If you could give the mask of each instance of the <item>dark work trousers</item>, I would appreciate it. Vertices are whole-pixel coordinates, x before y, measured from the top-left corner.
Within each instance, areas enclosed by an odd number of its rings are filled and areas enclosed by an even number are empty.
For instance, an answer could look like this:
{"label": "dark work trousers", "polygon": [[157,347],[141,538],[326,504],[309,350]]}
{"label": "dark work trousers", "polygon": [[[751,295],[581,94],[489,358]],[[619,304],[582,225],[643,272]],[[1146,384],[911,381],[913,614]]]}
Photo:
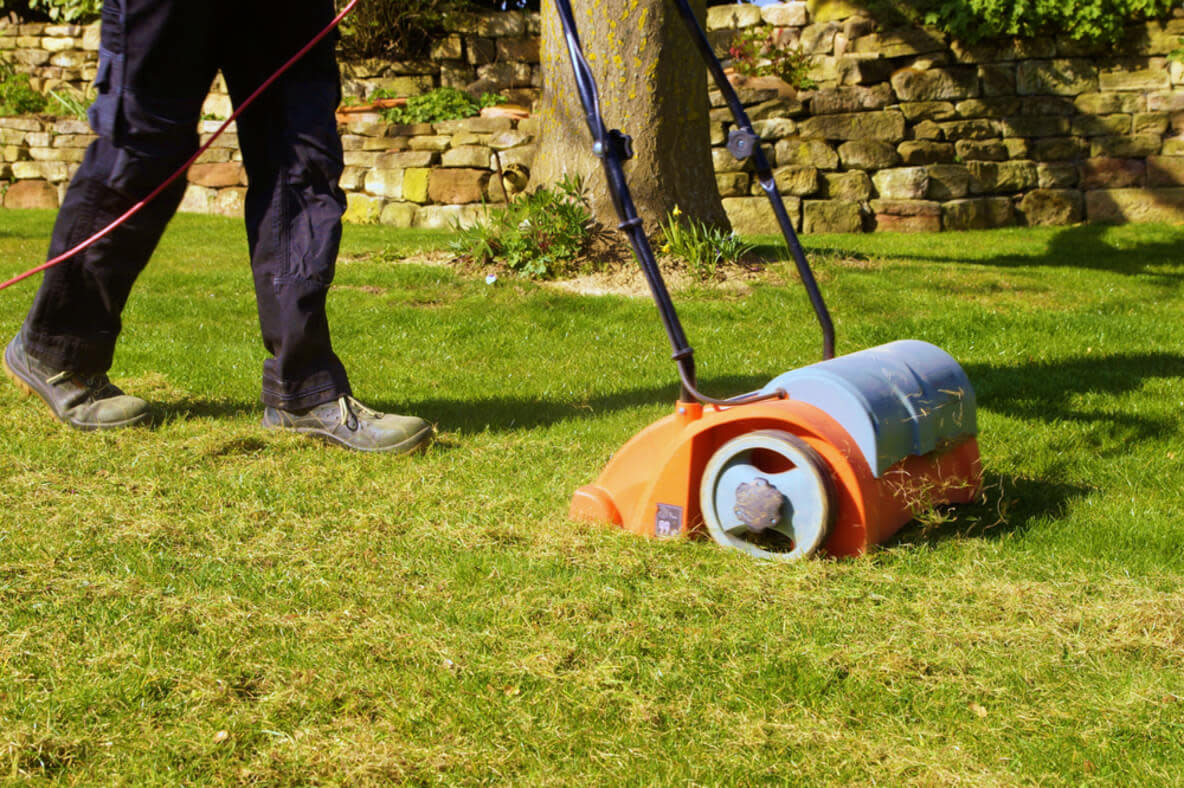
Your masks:
{"label": "dark work trousers", "polygon": [[[97,135],[68,189],[53,232],[49,256],[57,256],[101,229],[154,189],[196,150],[201,107],[216,73],[222,71],[236,107],[334,17],[333,0],[105,0],[102,15],[98,94],[89,118]],[[238,119],[237,130],[249,182],[246,198],[246,225],[263,343],[271,355],[263,364],[263,403],[290,410],[304,409],[350,393],[345,369],[331,348],[325,305],[340,241],[345,200],[338,183],[344,160],[334,115],[341,93],[332,35],[276,83]],[[53,366],[84,373],[104,372],[110,367],[124,307],[134,281],[145,266],[185,191],[183,178],[123,226],[86,251],[47,272],[23,329],[29,354]],[[192,265],[201,266],[201,249],[193,249]]]}

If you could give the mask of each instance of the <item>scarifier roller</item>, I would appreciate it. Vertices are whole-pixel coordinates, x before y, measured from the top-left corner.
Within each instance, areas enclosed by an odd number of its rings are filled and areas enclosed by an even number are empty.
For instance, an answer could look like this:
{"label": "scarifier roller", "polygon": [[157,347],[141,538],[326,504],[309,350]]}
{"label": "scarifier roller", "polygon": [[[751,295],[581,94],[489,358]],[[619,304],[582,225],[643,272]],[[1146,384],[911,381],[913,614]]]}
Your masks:
{"label": "scarifier roller", "polygon": [[601,158],[621,225],[645,274],[672,347],[682,386],[674,412],[639,432],[618,451],[596,481],[575,491],[570,512],[572,519],[614,523],[640,535],[662,538],[707,534],[721,545],[764,559],[795,560],[820,551],[836,556],[854,556],[886,540],[920,512],[940,504],[969,502],[977,495],[981,482],[974,392],[964,371],[950,355],[928,342],[904,339],[835,358],[833,323],[784,207],[759,140],[687,0],[673,1],[735,119],[727,147],[739,159],[750,159],[772,207],[823,332],[823,361],[776,376],[761,390],[722,401],[704,395],[696,387],[693,356],[632,201],[622,166],[632,155],[631,139],[619,131],[605,129],[596,84],[582,51],[569,0],[555,0],[597,157]]}

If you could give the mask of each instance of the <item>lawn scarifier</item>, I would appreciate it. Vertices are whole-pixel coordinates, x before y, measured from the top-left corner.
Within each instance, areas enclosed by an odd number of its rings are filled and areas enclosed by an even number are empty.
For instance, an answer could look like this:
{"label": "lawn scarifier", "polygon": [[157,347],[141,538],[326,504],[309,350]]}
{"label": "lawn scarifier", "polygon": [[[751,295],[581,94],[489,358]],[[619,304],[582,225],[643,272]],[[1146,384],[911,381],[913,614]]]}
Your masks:
{"label": "lawn scarifier", "polygon": [[835,358],[833,323],[785,209],[760,142],[687,0],[676,0],[677,9],[736,120],[727,148],[738,159],[752,158],[823,332],[823,361],[776,377],[759,391],[724,400],[713,399],[697,391],[693,356],[635,209],[622,166],[633,155],[631,137],[604,126],[595,79],[584,56],[569,0],[556,0],[578,91],[593,141],[593,151],[602,161],[615,209],[648,283],[673,349],[682,387],[674,413],[643,429],[618,451],[596,481],[575,491],[570,512],[573,519],[614,523],[640,535],[662,538],[707,533],[718,543],[763,559],[796,560],[823,548],[829,555],[857,555],[886,540],[917,514],[918,505],[970,502],[978,492],[981,476],[973,387],[958,363],[941,349],[919,340],[903,340]]}

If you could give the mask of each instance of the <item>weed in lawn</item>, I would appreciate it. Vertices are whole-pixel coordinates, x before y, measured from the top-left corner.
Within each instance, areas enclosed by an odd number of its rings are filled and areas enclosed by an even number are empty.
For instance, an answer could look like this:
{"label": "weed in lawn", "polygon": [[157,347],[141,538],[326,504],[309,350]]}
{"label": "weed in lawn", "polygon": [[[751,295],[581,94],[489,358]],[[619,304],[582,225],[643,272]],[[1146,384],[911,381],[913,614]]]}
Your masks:
{"label": "weed in lawn", "polygon": [[457,235],[451,246],[453,250],[481,266],[498,263],[525,277],[543,279],[569,271],[587,250],[593,238],[592,217],[581,180],[574,176],[565,176],[554,189],[544,187],[515,197],[506,206],[491,209],[484,223],[467,228],[454,228]]}

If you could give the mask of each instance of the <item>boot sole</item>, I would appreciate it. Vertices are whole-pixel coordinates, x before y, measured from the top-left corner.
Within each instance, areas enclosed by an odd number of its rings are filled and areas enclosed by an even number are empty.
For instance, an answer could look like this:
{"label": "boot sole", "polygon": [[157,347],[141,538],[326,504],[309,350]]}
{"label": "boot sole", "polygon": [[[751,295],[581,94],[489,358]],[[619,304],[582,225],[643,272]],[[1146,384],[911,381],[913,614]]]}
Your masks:
{"label": "boot sole", "polygon": [[36,396],[48,408],[54,419],[80,431],[95,431],[107,429],[115,429],[138,425],[149,420],[151,414],[145,413],[124,421],[101,424],[91,424],[66,420],[58,414],[48,400],[11,367],[5,351],[3,359],[3,369],[7,377],[11,379],[23,397]]}

